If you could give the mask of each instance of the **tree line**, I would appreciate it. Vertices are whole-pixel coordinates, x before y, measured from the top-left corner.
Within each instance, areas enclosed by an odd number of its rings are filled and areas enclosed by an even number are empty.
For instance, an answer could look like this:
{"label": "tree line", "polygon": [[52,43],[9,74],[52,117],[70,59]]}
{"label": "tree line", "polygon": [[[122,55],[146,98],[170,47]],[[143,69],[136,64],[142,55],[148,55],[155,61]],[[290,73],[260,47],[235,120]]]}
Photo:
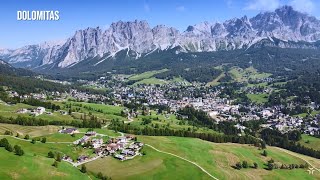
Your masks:
{"label": "tree line", "polygon": [[15,124],[26,126],[44,126],[49,125],[72,126],[80,128],[101,128],[101,124],[99,120],[93,119],[89,120],[85,119],[81,121],[80,120],[64,121],[50,121],[39,118],[31,117],[20,116],[19,114],[19,116],[15,118],[11,117],[7,118],[7,117],[0,116],[0,123]]}

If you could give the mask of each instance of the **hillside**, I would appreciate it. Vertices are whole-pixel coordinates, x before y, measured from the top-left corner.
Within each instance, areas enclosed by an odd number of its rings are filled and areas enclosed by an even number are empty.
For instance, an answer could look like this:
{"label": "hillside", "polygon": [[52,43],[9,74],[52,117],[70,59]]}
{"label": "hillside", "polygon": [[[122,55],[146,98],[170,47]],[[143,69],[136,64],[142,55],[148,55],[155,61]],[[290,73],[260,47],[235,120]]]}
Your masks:
{"label": "hillside", "polygon": [[[136,158],[126,161],[120,161],[114,158],[110,157],[99,158],[85,164],[91,179],[95,175],[100,172],[113,179],[203,179],[284,179],[316,179],[320,178],[320,172],[315,171],[313,175],[309,175],[306,169],[279,169],[267,170],[267,161],[272,159],[279,164],[308,164],[317,168],[320,167],[320,160],[294,153],[280,148],[268,146],[266,150],[268,153],[267,157],[261,155],[262,150],[250,145],[227,143],[213,143],[194,138],[138,136],[138,140],[146,144],[142,151],[146,155],[134,157]],[[38,179],[44,174],[49,173],[49,178],[80,179],[87,179],[86,175],[81,173],[78,169],[64,162],[59,163],[58,168],[52,167],[53,159],[47,158],[47,153],[50,151],[65,153],[73,158],[86,154],[91,154],[90,150],[80,148],[70,147],[69,142],[81,137],[81,134],[74,136],[60,134],[55,131],[48,132],[48,128],[52,130],[53,126],[34,127],[2,124],[1,129],[15,130],[24,134],[28,132],[33,138],[40,137],[46,137],[48,142],[44,143],[37,142],[33,144],[24,140],[6,136],[10,144],[15,145],[20,145],[26,153],[20,157],[13,154],[0,148],[0,162],[7,162],[7,168],[0,171],[0,178],[13,178],[20,179],[25,176],[32,177]],[[244,169],[238,170],[234,168],[235,164],[244,161],[248,161],[249,167]],[[13,172],[17,168],[11,163],[23,160],[24,163],[19,163],[19,168],[24,170]],[[103,134],[117,135],[109,130],[95,130]],[[33,168],[41,169],[41,174],[37,173],[31,174]],[[257,169],[251,167],[255,161],[258,165]],[[81,132],[86,132],[85,129],[80,129]]]}
{"label": "hillside", "polygon": [[[279,148],[271,147],[267,147],[268,157],[261,156],[262,150],[259,150],[253,146],[227,143],[211,143],[197,139],[173,137],[158,137],[138,136],[139,140],[156,148],[162,151],[174,154],[194,162],[206,170],[213,176],[219,179],[308,179],[315,179],[320,178],[320,173],[316,172],[312,178],[305,169],[286,170],[280,169],[270,171],[265,169],[267,160],[273,159],[277,162],[287,164],[296,163],[305,165],[305,161],[293,155],[286,153],[286,151]],[[90,171],[97,172],[101,171],[115,179],[136,179],[140,178],[153,179],[160,179],[164,178],[177,179],[188,179],[192,176],[192,179],[211,179],[207,174],[201,171],[198,167],[191,163],[183,160],[174,156],[159,152],[148,146],[143,149],[146,153],[146,157],[139,157],[133,160],[125,162],[119,162],[113,159],[107,158],[102,159],[88,163],[87,166]],[[257,161],[259,169],[248,168],[248,169],[237,170],[232,167],[238,162],[244,160],[250,164]],[[316,167],[320,167],[320,161],[316,159],[307,157],[299,154],[299,157],[305,158]],[[112,164],[112,166],[102,166],[105,164]],[[123,175],[122,171],[128,172]]]}

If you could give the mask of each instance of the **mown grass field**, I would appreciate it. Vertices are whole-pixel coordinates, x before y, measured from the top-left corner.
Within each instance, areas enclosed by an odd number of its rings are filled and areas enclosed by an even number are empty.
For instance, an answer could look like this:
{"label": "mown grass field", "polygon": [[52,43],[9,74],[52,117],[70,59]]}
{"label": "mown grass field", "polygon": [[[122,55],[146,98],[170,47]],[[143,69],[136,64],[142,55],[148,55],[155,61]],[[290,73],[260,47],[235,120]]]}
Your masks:
{"label": "mown grass field", "polygon": [[302,134],[302,139],[298,142],[302,145],[307,147],[312,148],[316,150],[320,150],[320,138],[318,138],[304,134]]}
{"label": "mown grass field", "polygon": [[238,82],[248,82],[249,79],[254,80],[266,78],[271,76],[273,74],[267,73],[262,73],[258,72],[255,68],[251,67],[244,69],[237,67],[233,67],[229,72],[232,76],[235,81]]}
{"label": "mown grass field", "polygon": [[262,93],[260,94],[247,94],[247,96],[251,101],[256,103],[259,104],[263,104],[267,102],[268,102],[268,94]]}
{"label": "mown grass field", "polygon": [[303,118],[309,115],[314,116],[318,114],[320,114],[320,111],[312,111],[310,114],[306,113],[302,113],[295,116],[298,116]]}
{"label": "mown grass field", "polygon": [[[34,109],[38,107],[36,107],[21,103],[17,103],[19,104],[11,105],[0,104],[0,115],[4,117],[11,117],[15,118],[19,116],[26,117],[33,117],[28,113],[27,113],[21,114],[22,113],[17,113],[16,114],[17,110],[24,108],[25,109],[31,108]],[[56,121],[64,121],[69,122],[75,119],[69,115],[61,115],[60,112],[54,112],[51,114],[43,114],[35,117],[35,118],[40,119],[40,118],[46,120],[51,121],[55,120]],[[51,112],[50,108],[45,111]]]}
{"label": "mown grass field", "polygon": [[[192,138],[170,137],[138,136],[138,141],[151,145],[160,150],[178,155],[191,161],[195,162],[206,170],[212,175],[220,179],[320,179],[320,173],[315,172],[314,176],[310,176],[305,169],[287,170],[275,170],[271,171],[265,170],[267,160],[274,159],[276,162],[288,164],[306,164],[303,160],[286,153],[280,149],[275,147],[267,147],[268,157],[261,156],[262,151],[253,146],[228,143],[213,143]],[[52,169],[53,159],[46,158],[48,151],[61,152],[70,156],[74,159],[81,155],[91,155],[93,150],[76,147],[69,144],[47,143],[36,142],[36,144],[16,139],[6,136],[11,145],[20,145],[25,152],[25,156],[19,157],[0,148],[0,165],[4,162],[8,161],[8,168],[1,168],[0,173],[0,179],[21,179],[26,176],[34,179],[38,179],[46,173],[49,179],[86,179],[88,176],[82,176],[77,168],[65,163],[60,163],[58,169]],[[139,156],[131,160],[122,162],[111,157],[100,158],[85,165],[91,174],[100,172],[114,179],[212,179],[194,165],[176,157],[158,152],[145,145],[142,151],[146,152],[146,156]],[[41,135],[46,137],[48,141],[63,142],[67,142],[74,139],[69,135],[65,135],[54,133],[46,133],[46,127],[25,127],[28,133]],[[232,167],[235,163],[245,160],[251,165],[255,162],[258,163],[259,169],[248,168],[248,169],[237,170]],[[111,130],[103,129],[93,129],[99,133],[117,136],[121,135]],[[320,160],[302,155],[297,155],[306,159],[317,167],[320,167]],[[24,126],[2,124],[2,127],[24,131]],[[17,164],[20,160],[16,158],[22,158],[23,162],[13,167],[13,161]],[[78,129],[82,132],[86,132],[88,128]],[[75,139],[79,138],[82,134],[78,134]],[[22,169],[25,171],[14,171],[18,169]],[[27,176],[33,171],[34,175]],[[0,139],[5,137],[0,135]],[[4,163],[2,167],[6,167]]]}
{"label": "mown grass field", "polygon": [[152,71],[148,71],[140,74],[134,75],[128,78],[130,80],[141,80],[150,78],[156,74],[158,74],[169,70],[167,69],[161,69],[163,70]]}
{"label": "mown grass field", "polygon": [[[104,128],[100,129],[94,129],[92,130],[98,133],[107,135],[111,137],[117,137],[121,135],[120,133],[113,131],[115,130],[111,130]],[[84,133],[88,131],[88,128],[79,128],[79,132],[80,132]]]}
{"label": "mown grass field", "polygon": [[164,80],[153,77],[149,78],[147,78],[139,81],[133,84],[133,86],[141,84],[152,85],[158,84],[160,85],[167,84],[168,82]]}
{"label": "mown grass field", "polygon": [[76,168],[71,165],[64,162],[59,163],[58,168],[53,167],[52,164],[55,160],[38,155],[34,156],[31,152],[21,157],[7,151],[0,147],[0,179],[4,180],[15,179],[20,180],[31,179],[33,180],[48,179],[58,180],[63,179],[69,180],[80,179],[89,179],[88,175],[82,173]]}
{"label": "mown grass field", "polygon": [[55,133],[57,133],[60,128],[57,126],[24,126],[12,124],[6,124],[0,123],[0,134],[5,134],[3,133],[7,130],[13,132],[13,133],[15,136],[18,132],[21,136],[25,136],[27,134],[31,136],[31,137],[35,137],[47,135]]}
{"label": "mown grass field", "polygon": [[7,138],[10,144],[13,145],[20,145],[27,155],[34,155],[34,154],[46,157],[49,151],[56,152],[61,152],[69,156],[73,159],[76,159],[78,156],[83,155],[92,155],[93,150],[89,149],[85,149],[78,147],[76,147],[70,144],[51,143],[47,143],[35,142],[37,143],[33,144],[30,142],[21,140],[6,136],[7,137],[1,136],[0,135],[0,139],[5,138]]}
{"label": "mown grass field", "polygon": [[[80,110],[76,112],[72,112],[72,114],[75,118],[80,119],[82,115],[84,118],[84,114],[89,115],[89,113],[97,117],[101,120],[107,120],[117,119],[125,121],[127,119],[121,116],[120,115],[121,111],[125,108],[124,107],[108,105],[100,104],[89,103],[81,102],[66,101],[64,102],[52,102],[59,106],[66,111],[70,110],[65,106],[70,104],[72,109],[80,109]],[[101,112],[99,111],[97,110],[101,110]]]}
{"label": "mown grass field", "polygon": [[74,137],[69,134],[54,133],[54,134],[47,135],[43,136],[39,136],[42,137],[40,138],[45,137],[48,142],[72,142],[83,137],[84,134],[75,134]]}
{"label": "mown grass field", "polygon": [[220,84],[219,81],[221,78],[225,77],[225,73],[223,71],[220,75],[210,82],[207,83],[206,86],[216,86]]}
{"label": "mown grass field", "polygon": [[[193,126],[186,123],[187,124],[180,124],[181,120],[178,120],[174,114],[167,114],[169,115],[162,114],[158,114],[154,111],[152,109],[151,114],[150,116],[150,114],[143,116],[144,115],[139,115],[138,118],[134,118],[134,121],[129,123],[131,124],[130,125],[135,127],[142,128],[146,126],[158,125],[160,129],[161,128],[165,128],[168,127],[171,129],[175,129],[180,130],[184,129],[186,129],[184,130],[196,128],[194,130],[197,132],[204,132],[217,133],[217,132],[212,130],[212,129],[197,127],[193,127]],[[151,119],[151,123],[149,124],[143,124],[143,120],[144,118]]]}
{"label": "mown grass field", "polygon": [[[314,177],[309,175],[305,169],[289,170],[276,170],[270,171],[263,169],[267,160],[273,159],[278,162],[289,164],[294,163],[300,164],[305,162],[297,157],[287,154],[275,147],[267,147],[268,157],[261,156],[262,151],[252,146],[246,145],[227,143],[220,144],[208,142],[197,139],[173,137],[155,137],[139,136],[138,140],[151,145],[161,150],[176,154],[195,162],[204,168],[213,175],[220,179],[315,179],[320,178],[320,173],[315,173]],[[235,170],[232,166],[236,163],[245,160],[251,165],[255,162],[259,165],[259,169],[255,169],[249,168],[250,169]],[[317,167],[320,167],[320,160],[308,157]]]}
{"label": "mown grass field", "polygon": [[103,158],[86,164],[87,169],[95,173],[101,172],[106,175],[110,176],[113,179],[166,179],[174,180],[189,179],[212,179],[207,175],[205,174],[196,167],[187,162],[172,156],[164,154],[157,152],[149,147],[144,147],[143,151],[147,152],[145,156],[139,156],[131,160],[126,161],[122,162],[113,158],[109,157]]}

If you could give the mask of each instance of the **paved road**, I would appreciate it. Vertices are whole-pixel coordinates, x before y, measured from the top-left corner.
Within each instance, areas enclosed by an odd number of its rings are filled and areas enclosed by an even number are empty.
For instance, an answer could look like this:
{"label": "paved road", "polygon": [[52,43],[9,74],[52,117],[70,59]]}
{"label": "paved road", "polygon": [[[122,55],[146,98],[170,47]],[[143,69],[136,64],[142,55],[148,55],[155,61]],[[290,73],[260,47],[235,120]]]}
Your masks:
{"label": "paved road", "polygon": [[174,154],[167,152],[162,151],[148,144],[145,144],[145,145],[150,147],[158,152],[166,154],[173,156],[174,156],[190,163],[198,167],[199,168],[208,175],[212,178],[216,180],[217,180],[219,179],[215,177],[208,172],[203,168],[196,163],[184,158]]}
{"label": "paved road", "polygon": [[76,167],[81,165],[95,160],[101,157],[102,156],[96,156],[96,157],[89,159],[85,161],[79,163],[75,163],[67,161],[68,162],[72,164],[72,165]]}

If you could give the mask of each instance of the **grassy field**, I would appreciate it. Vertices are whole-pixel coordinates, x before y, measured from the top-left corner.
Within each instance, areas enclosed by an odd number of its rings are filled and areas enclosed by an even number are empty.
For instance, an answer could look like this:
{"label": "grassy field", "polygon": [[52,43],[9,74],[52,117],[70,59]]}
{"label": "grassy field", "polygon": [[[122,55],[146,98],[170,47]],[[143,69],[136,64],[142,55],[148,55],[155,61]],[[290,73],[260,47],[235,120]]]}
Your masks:
{"label": "grassy field", "polygon": [[57,132],[60,128],[56,126],[24,126],[12,124],[6,124],[0,123],[0,134],[2,134],[7,130],[11,131],[15,136],[17,132],[18,133],[22,136],[28,134],[32,137],[42,136],[52,134]]}
{"label": "grassy field", "polygon": [[152,149],[145,146],[143,150],[147,153],[144,157],[139,156],[132,160],[122,162],[113,158],[109,157],[104,158],[96,160],[86,164],[87,169],[95,173],[101,172],[106,175],[112,177],[112,179],[168,179],[172,180],[189,179],[212,179],[207,175],[205,174],[196,167],[189,163],[172,156],[164,154],[157,152]]}
{"label": "grassy field", "polygon": [[[314,176],[310,176],[305,169],[287,170],[275,170],[271,171],[265,170],[267,160],[274,159],[276,162],[288,164],[306,164],[303,160],[285,152],[279,148],[273,147],[267,147],[268,157],[261,156],[262,151],[253,146],[228,143],[214,143],[192,138],[168,137],[138,136],[138,141],[151,145],[160,150],[178,155],[191,161],[195,162],[206,170],[212,175],[220,179],[320,179],[320,173],[315,172]],[[50,143],[44,143],[36,142],[36,144],[16,139],[12,137],[6,137],[11,145],[20,145],[25,152],[25,156],[19,157],[0,148],[0,164],[8,161],[8,168],[1,168],[0,173],[0,179],[21,179],[24,177],[29,177],[29,173],[34,172],[31,179],[40,179],[41,175],[44,177],[43,173],[50,174],[46,176],[50,179],[86,179],[87,177],[79,173],[79,170],[66,163],[60,163],[59,169],[52,169],[53,159],[46,158],[48,151],[61,152],[70,156],[75,159],[80,155],[92,155],[92,149],[85,149],[68,144]],[[100,172],[115,179],[210,179],[210,177],[194,165],[188,162],[167,154],[160,153],[149,147],[145,146],[142,151],[146,152],[146,156],[139,156],[131,160],[122,162],[110,157],[101,158],[86,164],[88,170],[92,173],[96,173]],[[82,136],[82,134],[77,134],[75,138],[68,135],[58,134],[51,126],[39,127],[29,127],[6,124],[1,124],[1,128],[13,129],[30,134],[45,136],[48,142],[67,142],[72,141]],[[236,163],[245,160],[251,165],[256,162],[260,168],[256,169],[251,168],[239,170],[235,170],[232,166]],[[103,129],[94,129],[95,131],[112,136],[119,136],[120,134],[111,130]],[[317,167],[320,167],[320,160],[305,156],[296,154],[298,156],[304,158]],[[319,143],[318,139],[311,138],[309,145],[315,147]],[[167,121],[176,121],[175,116],[168,116]],[[81,132],[86,132],[88,129],[82,127]],[[303,135],[303,140],[307,140],[310,137]],[[24,170],[15,172],[16,168]],[[150,116],[157,116],[154,112]],[[21,159],[23,163],[16,163],[20,161]],[[3,163],[2,167],[6,167]]]}
{"label": "grassy field", "polygon": [[156,74],[161,73],[169,70],[167,69],[161,69],[163,70],[152,71],[148,71],[140,74],[134,75],[128,78],[130,80],[141,80],[150,78]]}
{"label": "grassy field", "polygon": [[310,148],[312,148],[316,150],[320,150],[320,138],[318,138],[304,134],[302,134],[302,138],[299,142],[300,144]]}
{"label": "grassy field", "polygon": [[148,85],[157,84],[161,85],[169,83],[168,82],[164,80],[153,77],[149,78],[147,78],[139,81],[133,84],[133,86],[141,84],[146,84]]}
{"label": "grassy field", "polygon": [[273,74],[266,73],[262,73],[258,72],[255,68],[251,67],[244,69],[237,67],[233,67],[229,72],[232,76],[235,81],[240,82],[248,82],[249,79],[254,80],[266,78],[271,76]]}
{"label": "grassy field", "polygon": [[[268,157],[261,156],[261,151],[254,147],[248,145],[244,145],[228,143],[221,144],[208,142],[197,139],[173,137],[150,137],[142,136],[137,139],[153,146],[161,150],[176,154],[195,162],[204,168],[213,175],[221,179],[311,179],[320,178],[320,173],[315,173],[314,177],[310,176],[305,169],[291,170],[276,170],[270,171],[263,169],[267,160],[273,159],[277,162],[289,164],[290,163],[305,163],[304,161],[291,155],[287,154],[276,148],[272,147],[268,147],[267,151],[268,153]],[[236,170],[231,167],[236,163],[245,160],[250,164],[254,162],[258,163],[259,167],[258,169],[248,168],[250,169]],[[307,157],[313,161],[317,167],[320,167],[320,161],[313,158]]]}
{"label": "grassy field", "polygon": [[72,142],[83,137],[83,134],[75,134],[75,135],[73,138],[72,136],[68,134],[55,133],[53,134],[42,136],[39,137],[45,137],[48,142]]}
{"label": "grassy field", "polygon": [[[16,111],[23,108],[25,109],[32,108],[32,109],[36,108],[35,106],[31,106],[26,104],[21,103],[17,103],[19,104],[11,105],[0,104],[0,115],[4,117],[11,117],[15,118],[18,116],[28,117],[32,117],[30,114],[26,113],[24,114],[20,114],[16,113]],[[75,119],[70,116],[71,115],[62,115],[58,112],[55,112],[50,115],[48,114],[43,114],[35,117],[38,119],[40,118],[46,120],[51,121],[55,120],[56,121],[65,121],[69,122]],[[48,108],[47,111],[51,112],[50,108],[49,110]]]}
{"label": "grassy field", "polygon": [[212,81],[207,83],[206,87],[207,86],[216,86],[220,84],[219,81],[221,78],[225,77],[225,73],[224,72],[222,73]]}
{"label": "grassy field", "polygon": [[[101,129],[93,129],[94,131],[98,133],[107,135],[113,137],[117,137],[121,135],[120,133],[114,132],[114,130],[110,130],[105,128]],[[79,131],[84,133],[85,132],[89,131],[88,130],[88,128],[80,128]]]}
{"label": "grassy field", "polygon": [[[61,107],[66,111],[68,111],[68,108],[64,107],[67,105],[72,105],[70,106],[74,109],[80,109],[79,111],[75,112],[72,113],[72,115],[78,119],[80,119],[82,115],[83,118],[84,116],[84,112],[87,116],[90,112],[93,115],[98,117],[98,119],[103,120],[107,120],[117,119],[125,121],[127,119],[121,116],[120,117],[121,112],[124,108],[124,107],[101,104],[99,104],[80,102],[67,101],[65,102],[52,102]],[[101,110],[101,112],[99,111],[97,110]]]}
{"label": "grassy field", "polygon": [[[298,116],[303,118],[306,117],[308,114],[309,113],[302,113],[295,116]],[[310,114],[310,115],[314,116],[318,114],[320,114],[320,111],[312,111]]]}
{"label": "grassy field", "polygon": [[262,94],[247,94],[247,96],[251,101],[256,103],[259,104],[263,104],[267,102],[268,102],[268,94],[260,93]]}
{"label": "grassy field", "polygon": [[[134,121],[129,123],[131,124],[130,125],[138,128],[142,128],[146,126],[153,126],[157,125],[162,128],[164,128],[168,127],[171,129],[183,129],[187,130],[188,128],[192,129],[195,128],[194,130],[197,132],[203,132],[218,133],[210,129],[197,127],[193,127],[193,126],[186,123],[187,124],[180,124],[181,120],[178,120],[174,114],[167,114],[169,115],[162,114],[158,114],[154,111],[151,111],[151,114],[143,116],[144,115],[139,115],[138,118],[134,118]],[[142,124],[143,122],[143,118],[151,119],[151,123],[146,125]]]}
{"label": "grassy field", "polygon": [[[50,143],[46,143],[36,142],[36,144],[33,144],[30,142],[19,140],[12,137],[6,137],[11,145],[20,145],[25,152],[25,153],[30,155],[34,155],[34,154],[46,157],[49,151],[56,152],[61,152],[75,159],[79,156],[82,155],[91,155],[93,151],[94,150],[89,149],[85,149],[78,147],[74,147],[73,145],[69,144]],[[0,138],[4,138],[3,136]]]}
{"label": "grassy field", "polygon": [[29,154],[20,157],[8,152],[4,148],[0,148],[0,166],[3,168],[0,168],[0,179],[4,180],[9,179],[31,179],[35,180],[46,179],[51,179],[55,180],[66,179],[70,180],[79,179],[89,179],[88,175],[82,173],[76,168],[65,162],[59,163],[58,168],[53,167],[52,164],[55,160],[40,156],[36,156]]}

